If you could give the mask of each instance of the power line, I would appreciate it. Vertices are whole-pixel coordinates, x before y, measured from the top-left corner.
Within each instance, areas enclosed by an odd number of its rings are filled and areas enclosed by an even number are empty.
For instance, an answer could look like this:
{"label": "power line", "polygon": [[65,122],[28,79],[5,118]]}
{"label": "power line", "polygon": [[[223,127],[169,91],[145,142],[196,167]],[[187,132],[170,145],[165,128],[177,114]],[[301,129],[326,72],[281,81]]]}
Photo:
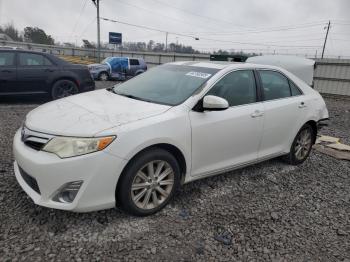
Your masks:
{"label": "power line", "polygon": [[193,12],[187,11],[189,10],[182,9],[170,4],[162,2],[163,1],[155,0],[151,0],[153,1],[172,8],[183,12],[186,13],[191,14],[189,15],[195,16],[206,19],[207,20],[218,21],[218,22],[227,24],[228,23],[234,25],[235,27],[250,28],[250,27],[245,26],[241,25],[237,25],[237,24],[230,21],[226,21],[224,20],[211,17],[205,16]]}
{"label": "power line", "polygon": [[[143,10],[148,12],[153,13],[159,16],[166,17],[164,18],[170,19],[179,23],[180,23],[188,25],[190,24],[188,23],[183,20],[175,18],[162,14],[158,12],[156,12],[147,8],[146,8],[129,3],[119,0],[118,2],[124,5],[130,6],[138,9]],[[192,24],[198,27],[204,28],[206,29],[208,28],[202,27],[202,25],[196,24]]]}
{"label": "power line", "polygon": [[224,42],[236,44],[248,45],[263,46],[280,47],[287,47],[285,48],[294,47],[298,48],[307,47],[313,48],[317,47],[321,47],[319,46],[315,46],[293,45],[294,46],[288,45],[279,45],[264,43],[252,43],[236,41],[226,40],[215,39],[209,38],[205,38],[201,37],[201,39],[210,41],[219,42]]}
{"label": "power line", "polygon": [[343,41],[350,42],[350,39],[336,39],[338,38],[335,39],[333,38],[334,41]]}
{"label": "power line", "polygon": [[82,37],[90,27],[97,19],[95,16],[92,21],[91,19],[91,22],[88,23],[82,32],[79,36],[78,38]]}
{"label": "power line", "polygon": [[87,1],[88,0],[82,0],[84,1],[79,13],[78,17],[71,33],[69,39],[72,39],[70,38],[74,35],[73,34],[75,31],[79,21],[80,21],[81,16],[85,8]]}
{"label": "power line", "polygon": [[141,25],[138,25],[121,21],[119,21],[102,17],[101,18],[101,19],[107,21],[111,22],[118,23],[130,26],[141,28],[153,31],[159,31],[157,32],[167,33],[171,34],[185,37],[195,39],[197,39],[197,37],[189,35],[187,35],[179,33],[172,32],[155,28]]}
{"label": "power line", "polygon": [[[181,36],[198,40],[200,39],[192,35],[188,35],[174,32],[167,31],[156,28],[140,25],[130,23],[121,21],[119,19],[119,21],[102,17],[101,18],[101,19],[106,21],[123,24],[126,25],[140,28],[155,31]],[[303,48],[301,47],[310,48],[321,47],[319,46],[311,46],[297,45],[293,46],[287,45],[289,46],[284,45],[280,45],[260,43],[252,43],[236,41],[226,40],[207,38],[205,38],[201,37],[201,39],[210,41],[231,43],[236,44],[248,45],[263,46],[285,47],[287,48],[292,47]]]}
{"label": "power line", "polygon": [[[181,11],[192,15],[206,19],[213,20],[223,23],[228,24],[226,23],[232,24],[237,27],[250,28],[250,29],[254,28],[258,30],[264,29],[265,28],[254,27],[250,27],[239,25],[236,24],[238,23],[234,23],[231,21],[224,20],[206,16],[200,15],[196,13],[191,12],[187,10],[179,8],[173,5],[168,4],[158,0],[151,0],[153,1],[170,7]],[[317,23],[324,23],[327,21],[325,20],[321,20],[316,22],[311,22],[300,24],[301,25],[309,25]],[[290,25],[286,25],[288,26],[281,26],[277,28],[284,27],[290,27]],[[272,28],[266,28],[268,29],[272,29],[275,27],[270,27]]]}
{"label": "power line", "polygon": [[266,33],[284,31],[297,30],[304,29],[308,29],[310,28],[323,26],[326,24],[324,23],[316,23],[318,24],[313,24],[301,26],[295,26],[283,27],[275,28],[260,30],[240,31],[220,32],[216,31],[212,32],[199,32],[196,34],[202,34],[221,35],[225,35],[229,36],[231,35],[235,35],[240,34],[238,35],[253,34]]}

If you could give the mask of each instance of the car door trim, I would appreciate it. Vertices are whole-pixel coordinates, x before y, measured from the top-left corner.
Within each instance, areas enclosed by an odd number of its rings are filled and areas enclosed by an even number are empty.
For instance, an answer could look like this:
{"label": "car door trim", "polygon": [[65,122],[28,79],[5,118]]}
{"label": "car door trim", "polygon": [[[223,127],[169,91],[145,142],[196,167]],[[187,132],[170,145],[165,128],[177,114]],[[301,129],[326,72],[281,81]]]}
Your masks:
{"label": "car door trim", "polygon": [[217,175],[236,170],[242,168],[246,167],[271,159],[281,156],[285,155],[287,153],[281,152],[270,155],[261,158],[257,158],[256,160],[249,161],[238,164],[223,168],[221,168],[210,171],[195,175],[191,175],[187,177],[190,179],[184,182],[187,183],[196,180]]}

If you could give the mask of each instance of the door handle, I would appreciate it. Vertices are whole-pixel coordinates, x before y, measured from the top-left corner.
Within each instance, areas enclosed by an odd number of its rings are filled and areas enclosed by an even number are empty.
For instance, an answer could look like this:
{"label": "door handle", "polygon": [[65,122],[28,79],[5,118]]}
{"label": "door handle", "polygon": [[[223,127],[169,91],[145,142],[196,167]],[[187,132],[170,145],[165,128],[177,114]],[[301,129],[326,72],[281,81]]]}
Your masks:
{"label": "door handle", "polygon": [[259,110],[255,110],[254,113],[251,114],[252,119],[253,118],[260,117],[264,115],[264,112],[263,112]]}
{"label": "door handle", "polygon": [[304,102],[301,102],[298,107],[300,108],[304,108],[307,107]]}

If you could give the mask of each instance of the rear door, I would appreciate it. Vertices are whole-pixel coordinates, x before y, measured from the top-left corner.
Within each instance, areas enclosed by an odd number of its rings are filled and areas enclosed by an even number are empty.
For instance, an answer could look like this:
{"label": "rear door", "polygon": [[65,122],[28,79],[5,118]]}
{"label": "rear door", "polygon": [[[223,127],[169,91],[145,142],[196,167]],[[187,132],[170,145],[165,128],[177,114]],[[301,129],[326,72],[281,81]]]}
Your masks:
{"label": "rear door", "polygon": [[192,176],[201,176],[235,166],[251,162],[256,160],[258,156],[258,150],[262,132],[263,124],[263,116],[262,103],[258,100],[254,74],[252,70],[241,70],[231,72],[225,76],[212,87],[207,94],[221,97],[225,99],[229,102],[229,108],[222,111],[206,111],[202,112],[190,111],[190,118],[192,130]]}
{"label": "rear door", "polygon": [[18,84],[17,91],[25,93],[42,93],[47,91],[46,86],[50,77],[54,74],[57,69],[55,65],[45,56],[41,54],[35,53],[23,52],[19,52],[18,57],[17,78]]}
{"label": "rear door", "polygon": [[281,154],[287,150],[288,150],[294,137],[299,129],[303,124],[306,106],[306,102],[302,93],[294,83],[293,83],[285,76],[281,72],[272,70],[258,70],[263,97],[264,123],[263,134],[259,151],[259,159]]}
{"label": "rear door", "polygon": [[15,52],[7,51],[1,51],[0,54],[0,94],[6,94],[15,92],[16,80],[16,54]]}

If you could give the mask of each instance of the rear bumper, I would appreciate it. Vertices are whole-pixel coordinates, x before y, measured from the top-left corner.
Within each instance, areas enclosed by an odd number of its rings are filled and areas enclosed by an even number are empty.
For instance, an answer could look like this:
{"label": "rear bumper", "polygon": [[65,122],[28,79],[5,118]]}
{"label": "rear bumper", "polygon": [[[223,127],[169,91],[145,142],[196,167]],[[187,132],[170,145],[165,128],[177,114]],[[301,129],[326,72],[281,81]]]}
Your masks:
{"label": "rear bumper", "polygon": [[91,77],[95,80],[99,79],[98,78],[99,72],[94,71],[90,71]]}

